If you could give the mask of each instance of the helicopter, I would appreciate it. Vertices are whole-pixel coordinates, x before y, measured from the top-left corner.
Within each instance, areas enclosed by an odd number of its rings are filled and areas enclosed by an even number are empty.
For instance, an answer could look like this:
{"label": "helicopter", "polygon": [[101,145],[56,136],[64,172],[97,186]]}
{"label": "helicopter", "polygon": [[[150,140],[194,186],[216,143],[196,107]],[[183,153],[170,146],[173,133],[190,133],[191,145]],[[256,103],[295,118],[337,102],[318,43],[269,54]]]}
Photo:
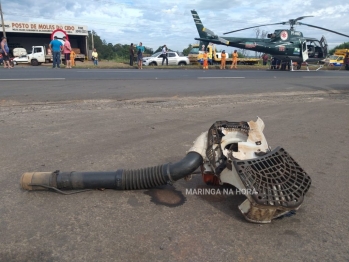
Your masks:
{"label": "helicopter", "polygon": [[267,34],[267,39],[255,38],[227,37],[219,36],[209,29],[204,27],[196,10],[191,10],[192,16],[200,37],[194,39],[200,41],[200,43],[204,43],[206,48],[209,43],[228,46],[260,52],[272,55],[275,58],[292,65],[295,61],[297,64],[297,69],[300,69],[303,62],[315,63],[326,58],[328,53],[328,47],[326,39],[324,36],[319,40],[315,38],[304,37],[302,32],[295,30],[294,25],[303,25],[327,31],[347,37],[349,36],[332,30],[300,22],[298,21],[311,16],[303,16],[283,22],[259,25],[226,32],[224,35],[263,26],[276,25],[290,25],[290,29],[278,29],[274,31],[274,33]]}

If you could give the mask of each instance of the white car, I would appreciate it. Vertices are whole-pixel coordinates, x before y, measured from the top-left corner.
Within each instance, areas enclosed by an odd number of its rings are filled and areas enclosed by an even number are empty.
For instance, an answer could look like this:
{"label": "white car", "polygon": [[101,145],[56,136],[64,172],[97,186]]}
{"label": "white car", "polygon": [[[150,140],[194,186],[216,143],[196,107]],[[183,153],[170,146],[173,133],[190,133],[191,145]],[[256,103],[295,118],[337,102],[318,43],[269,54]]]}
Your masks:
{"label": "white car", "polygon": [[[189,58],[181,54],[179,54],[176,52],[169,51],[171,52],[167,52],[168,64],[169,65],[177,65],[182,66],[189,65],[190,63]],[[159,52],[156,52],[158,53],[154,53],[152,56],[143,58],[143,65],[148,66],[153,66],[162,65],[162,63],[163,59],[161,55],[163,53]],[[166,65],[166,59],[164,62],[164,65]]]}
{"label": "white car", "polygon": [[26,55],[21,55],[23,56],[13,58],[13,61],[14,65],[17,65],[21,63],[28,63],[28,56]]}

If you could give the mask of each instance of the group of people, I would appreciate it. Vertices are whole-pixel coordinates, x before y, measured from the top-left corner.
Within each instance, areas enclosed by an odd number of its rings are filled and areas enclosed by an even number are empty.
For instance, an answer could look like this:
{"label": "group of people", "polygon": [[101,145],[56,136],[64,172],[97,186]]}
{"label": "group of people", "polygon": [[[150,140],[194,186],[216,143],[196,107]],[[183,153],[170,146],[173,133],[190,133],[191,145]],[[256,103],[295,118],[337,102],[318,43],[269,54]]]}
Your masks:
{"label": "group of people", "polygon": [[138,69],[142,69],[143,60],[143,56],[145,49],[141,41],[139,44],[139,45],[134,46],[134,45],[135,44],[131,43],[129,51],[130,55],[130,66],[134,66],[133,65],[135,53],[136,50],[137,57],[137,61]]}
{"label": "group of people", "polygon": [[[141,41],[138,46],[137,44],[135,48],[133,43],[131,43],[129,52],[130,58],[130,66],[133,66],[134,59],[135,55],[135,51],[136,51],[137,57],[137,61],[138,69],[142,69],[143,60],[143,56],[145,49],[142,43]],[[162,64],[163,66],[165,61],[166,61],[166,65],[168,65],[168,49],[166,45],[164,45],[163,44],[161,54],[162,60]]]}
{"label": "group of people", "polygon": [[4,63],[4,68],[8,68],[9,69],[13,68],[10,63],[10,58],[9,53],[10,51],[8,46],[6,37],[2,37],[1,46],[1,52]]}
{"label": "group of people", "polygon": [[[232,63],[230,69],[237,69],[237,66],[238,54],[237,50],[234,50],[233,54],[232,52]],[[208,53],[206,49],[203,55],[203,69],[206,70],[208,69],[209,59],[210,58]],[[220,69],[226,69],[226,61],[227,55],[224,49],[221,54],[221,62]]]}
{"label": "group of people", "polygon": [[52,68],[60,68],[61,58],[61,52],[63,52],[65,61],[66,61],[66,68],[72,68],[73,65],[75,65],[75,52],[72,50],[71,45],[65,35],[63,38],[63,43],[59,41],[57,36],[55,36],[53,40],[50,42],[49,46],[52,51],[53,59],[53,64]]}

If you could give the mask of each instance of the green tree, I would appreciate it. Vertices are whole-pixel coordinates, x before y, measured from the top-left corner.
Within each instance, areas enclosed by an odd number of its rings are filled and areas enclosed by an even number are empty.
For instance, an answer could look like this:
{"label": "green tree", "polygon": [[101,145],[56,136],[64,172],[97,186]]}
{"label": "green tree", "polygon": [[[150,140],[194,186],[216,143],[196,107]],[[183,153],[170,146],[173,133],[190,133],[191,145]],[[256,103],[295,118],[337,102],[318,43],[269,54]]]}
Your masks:
{"label": "green tree", "polygon": [[239,52],[238,53],[238,57],[241,58],[245,58],[245,55],[243,53]]}
{"label": "green tree", "polygon": [[101,48],[103,44],[103,40],[99,37],[95,31],[91,31],[93,32],[89,32],[88,37],[88,42],[89,50],[92,50],[92,34],[93,36],[94,44],[94,48],[98,49],[97,50],[97,51]]}
{"label": "green tree", "polygon": [[[108,43],[103,39],[94,31],[88,33],[88,42],[89,50],[92,50],[92,36],[93,34],[94,46],[99,54],[99,58],[102,60],[108,60],[127,61],[129,58],[129,51],[130,45],[126,44],[122,44],[118,43],[119,44]],[[153,54],[153,49],[151,48],[145,47],[145,56],[152,54]]]}
{"label": "green tree", "polygon": [[154,53],[161,52],[163,47],[164,46],[159,46],[154,52]]}
{"label": "green tree", "polygon": [[[163,47],[164,46],[159,46],[154,52],[154,53],[161,52]],[[167,47],[168,51],[175,51],[171,49]]]}
{"label": "green tree", "polygon": [[189,44],[187,48],[183,49],[183,51],[182,51],[184,55],[184,56],[188,56],[190,51],[191,51],[193,47],[192,44]]}
{"label": "green tree", "polygon": [[349,49],[349,42],[345,42],[337,46],[330,50],[329,49],[329,54],[332,54],[330,55],[334,54],[335,50],[338,49]]}

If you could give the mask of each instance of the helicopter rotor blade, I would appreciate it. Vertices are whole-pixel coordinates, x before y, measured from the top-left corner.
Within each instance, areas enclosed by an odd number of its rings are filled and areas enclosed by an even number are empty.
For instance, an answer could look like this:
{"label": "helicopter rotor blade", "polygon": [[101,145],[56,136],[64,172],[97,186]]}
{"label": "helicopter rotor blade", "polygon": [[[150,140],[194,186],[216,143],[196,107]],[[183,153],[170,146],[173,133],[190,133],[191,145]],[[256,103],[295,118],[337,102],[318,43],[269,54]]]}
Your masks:
{"label": "helicopter rotor blade", "polygon": [[349,37],[349,35],[346,35],[332,30],[321,27],[316,26],[312,25],[299,22],[298,24],[301,25],[305,25],[311,27],[316,28],[330,32],[340,35],[347,37]]}
{"label": "helicopter rotor blade", "polygon": [[297,18],[293,21],[303,20],[302,19],[309,17],[315,17],[313,16],[302,16]]}
{"label": "helicopter rotor blade", "polygon": [[250,27],[245,28],[241,29],[228,32],[222,34],[224,34],[224,35],[236,32],[245,30],[259,27],[263,26],[274,25],[282,24],[283,25],[287,23],[288,22],[280,22],[282,23],[277,23],[267,24],[261,25]]}

